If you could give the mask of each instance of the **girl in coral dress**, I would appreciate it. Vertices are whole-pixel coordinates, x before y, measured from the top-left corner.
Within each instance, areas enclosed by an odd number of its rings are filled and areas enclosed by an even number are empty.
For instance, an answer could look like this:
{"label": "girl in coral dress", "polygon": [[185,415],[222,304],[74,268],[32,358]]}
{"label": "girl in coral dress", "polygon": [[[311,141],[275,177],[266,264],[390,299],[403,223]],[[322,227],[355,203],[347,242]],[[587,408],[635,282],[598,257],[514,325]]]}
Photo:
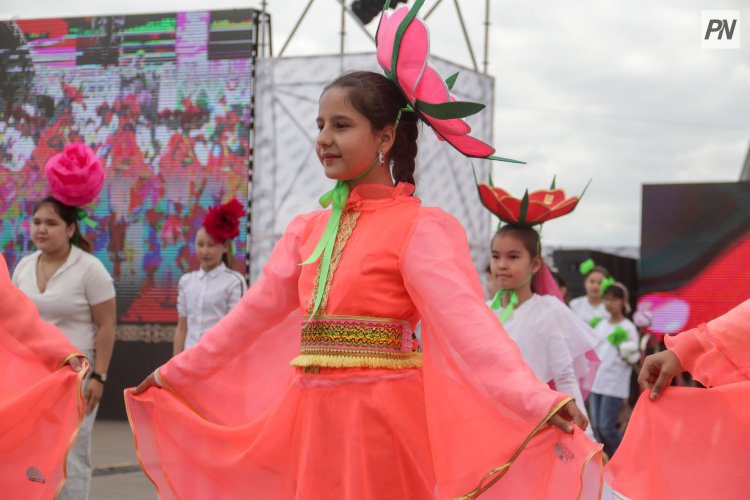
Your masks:
{"label": "girl in coral dress", "polygon": [[[418,81],[406,82],[394,76],[399,62],[397,47],[414,35],[420,43],[427,32],[402,8],[380,24],[379,49],[388,45],[387,69],[393,80],[367,71],[342,76],[327,87],[320,98],[316,150],[326,176],[338,182],[322,199],[333,208],[297,216],[276,246],[261,276],[235,308],[192,348],[171,359],[125,397],[142,465],[163,498],[388,499],[472,498],[486,492],[488,498],[572,498],[599,492],[599,450],[572,421],[585,428],[586,420],[569,397],[538,381],[483,300],[481,285],[470,258],[465,234],[458,221],[440,209],[423,207],[413,193],[418,115],[433,125],[438,133],[448,120],[425,118],[420,109],[421,96],[405,99],[403,88],[416,89]],[[454,132],[442,136],[461,150],[486,157],[493,149],[466,135],[462,120],[452,118]],[[424,61],[414,74],[432,82],[430,102],[450,100],[447,87]],[[414,327],[421,319],[423,344],[415,342]],[[396,30],[402,22],[406,30],[396,37]]]}

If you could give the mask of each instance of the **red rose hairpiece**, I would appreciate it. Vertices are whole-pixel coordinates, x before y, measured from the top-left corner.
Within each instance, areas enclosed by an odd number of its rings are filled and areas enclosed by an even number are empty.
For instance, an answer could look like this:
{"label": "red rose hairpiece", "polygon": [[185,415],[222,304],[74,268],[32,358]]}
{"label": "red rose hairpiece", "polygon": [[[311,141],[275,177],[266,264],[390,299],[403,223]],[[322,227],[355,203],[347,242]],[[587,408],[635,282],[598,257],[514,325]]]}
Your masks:
{"label": "red rose hairpiece", "polygon": [[44,169],[46,177],[50,187],[52,197],[68,206],[77,206],[84,205],[94,200],[101,190],[103,186],[105,176],[103,167],[92,149],[81,143],[67,144],[61,153],[55,155],[48,160]]}
{"label": "red rose hairpiece", "polygon": [[240,218],[247,214],[240,202],[234,198],[226,203],[218,206],[209,208],[208,212],[203,222],[203,226],[208,234],[216,241],[220,243],[237,237],[240,233],[239,228]]}

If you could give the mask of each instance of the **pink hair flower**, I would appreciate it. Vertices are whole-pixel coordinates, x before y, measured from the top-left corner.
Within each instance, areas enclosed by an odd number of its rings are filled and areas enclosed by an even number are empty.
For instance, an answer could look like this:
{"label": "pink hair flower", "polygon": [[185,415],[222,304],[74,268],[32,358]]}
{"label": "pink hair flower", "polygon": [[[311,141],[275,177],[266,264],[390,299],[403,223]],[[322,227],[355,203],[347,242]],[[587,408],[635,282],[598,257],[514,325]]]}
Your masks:
{"label": "pink hair flower", "polygon": [[53,197],[66,205],[73,206],[80,206],[89,203],[95,199],[102,189],[105,176],[103,167],[92,149],[82,143],[67,144],[61,153],[55,155],[47,161],[44,171]]}
{"label": "pink hair flower", "polygon": [[421,119],[431,127],[440,140],[446,141],[465,156],[518,163],[525,163],[515,160],[493,156],[495,151],[493,147],[469,135],[471,128],[463,119],[481,111],[485,106],[480,103],[457,100],[450,92],[457,79],[458,73],[444,81],[435,68],[427,62],[429,54],[429,35],[426,25],[415,16],[425,0],[417,0],[411,8],[404,6],[390,14],[383,12],[376,35],[377,59],[386,76],[396,83],[410,103],[409,111],[416,112]]}

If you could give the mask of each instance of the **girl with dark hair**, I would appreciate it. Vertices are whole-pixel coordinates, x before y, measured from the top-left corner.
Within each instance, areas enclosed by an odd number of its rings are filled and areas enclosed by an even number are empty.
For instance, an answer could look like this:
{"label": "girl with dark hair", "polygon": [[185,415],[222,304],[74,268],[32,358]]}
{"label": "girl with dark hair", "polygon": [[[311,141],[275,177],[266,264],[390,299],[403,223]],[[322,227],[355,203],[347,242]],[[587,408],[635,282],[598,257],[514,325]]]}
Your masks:
{"label": "girl with dark hair", "polygon": [[195,250],[200,263],[199,269],[182,276],[179,282],[178,299],[178,320],[173,343],[174,356],[197,344],[204,332],[210,329],[236,305],[246,290],[245,278],[239,273],[231,269],[230,259],[233,240],[240,234],[239,225],[242,217],[246,214],[241,204],[235,198],[229,202],[210,209],[195,237]]}
{"label": "girl with dark hair", "polygon": [[[488,209],[506,223],[498,229],[491,242],[491,273],[499,288],[489,305],[499,318],[508,334],[518,346],[523,357],[539,379],[559,391],[572,395],[582,413],[586,413],[584,401],[590,391],[598,364],[593,345],[594,340],[593,331],[566,307],[559,289],[541,254],[541,235],[533,226],[569,212],[555,213],[554,207],[541,206],[550,213],[540,219],[533,219],[537,198],[542,200],[558,198],[557,203],[567,203],[572,211],[578,198],[566,199],[562,190],[534,192],[527,196],[527,210],[521,210],[522,203],[510,202],[511,197],[501,188],[485,184],[479,184],[480,198]],[[593,432],[586,427],[587,434],[593,438]]]}
{"label": "girl with dark hair", "polygon": [[624,285],[609,278],[602,283],[602,292],[603,302],[609,315],[609,319],[601,321],[594,329],[597,339],[596,349],[602,363],[596,375],[589,400],[593,427],[595,432],[603,444],[605,453],[612,456],[617,449],[622,439],[619,423],[619,417],[624,399],[629,397],[632,368],[640,359],[638,328],[625,316],[630,313],[628,291]]}
{"label": "girl with dark hair", "polygon": [[590,259],[580,265],[584,279],[584,286],[586,295],[572,299],[569,304],[574,313],[593,328],[601,321],[609,317],[605,307],[600,291],[600,287],[603,280],[610,277],[609,271],[605,268],[597,265]]}
{"label": "girl with dark hair", "polygon": [[[333,209],[296,216],[276,246],[260,278],[226,317],[206,333],[198,345],[171,359],[126,396],[142,465],[162,497],[416,499],[475,497],[486,491],[511,498],[523,491],[530,497],[576,497],[597,450],[570,421],[585,426],[585,418],[569,397],[538,381],[483,301],[481,284],[470,257],[465,234],[457,220],[438,208],[423,207],[413,193],[419,99],[406,99],[417,84],[398,86],[393,80],[367,71],[345,75],[327,86],[320,97],[315,149],[326,176],[338,183],[321,201]],[[396,31],[385,16],[379,31],[379,48],[399,46],[383,42],[383,34]],[[402,44],[414,33],[425,35],[417,22],[406,29]],[[449,101],[446,89],[443,97],[432,93],[430,103]],[[463,120],[452,119],[453,130],[466,130]],[[415,339],[414,328],[421,320],[422,344]],[[392,16],[411,22],[404,7]],[[565,478],[556,485],[544,480],[549,475]],[[592,467],[598,493],[600,472]]]}
{"label": "girl with dark hair", "polygon": [[67,460],[68,478],[58,498],[88,498],[92,473],[91,452],[91,433],[106,379],[114,343],[116,315],[115,291],[112,279],[102,263],[90,253],[91,247],[81,233],[78,219],[86,214],[79,206],[90,202],[98,195],[103,183],[103,170],[93,151],[83,144],[70,144],[46,163],[45,172],[53,194],[35,205],[31,227],[31,239],[37,248],[36,252],[21,259],[13,272],[12,282],[35,303],[42,318],[58,327],[89,360],[92,368],[84,388],[86,415]]}

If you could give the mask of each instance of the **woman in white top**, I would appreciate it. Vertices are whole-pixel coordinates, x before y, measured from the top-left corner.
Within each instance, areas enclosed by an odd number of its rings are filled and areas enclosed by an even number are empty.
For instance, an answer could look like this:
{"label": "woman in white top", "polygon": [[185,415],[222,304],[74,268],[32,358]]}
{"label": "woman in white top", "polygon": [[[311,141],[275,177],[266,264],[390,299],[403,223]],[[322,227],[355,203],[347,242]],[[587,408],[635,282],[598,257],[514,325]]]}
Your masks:
{"label": "woman in white top", "polygon": [[601,364],[596,375],[589,400],[593,427],[595,432],[603,444],[605,453],[612,457],[622,439],[622,434],[619,429],[618,420],[624,399],[630,395],[631,372],[640,357],[638,332],[636,326],[624,316],[630,311],[627,288],[619,282],[609,285],[606,281],[603,297],[605,306],[610,315],[609,319],[601,321],[594,330],[597,337],[596,348]]}
{"label": "woman in white top", "polygon": [[[569,304],[572,311],[587,324],[594,328],[601,320],[609,318],[609,314],[606,309],[600,291],[601,281],[610,276],[608,270],[601,266],[594,265],[593,261],[589,259],[581,265],[584,271],[584,286],[586,291],[586,295],[572,299]],[[587,262],[591,265],[586,266]]]}
{"label": "woman in white top", "polygon": [[13,273],[12,282],[35,303],[42,318],[58,327],[79,350],[91,361],[92,371],[85,386],[86,415],[67,460],[67,481],[57,498],[88,498],[92,469],[90,450],[90,439],[98,404],[101,399],[114,344],[116,315],[115,292],[112,279],[102,263],[90,253],[90,245],[81,234],[78,222],[79,211],[76,207],[67,205],[52,197],[47,197],[34,208],[30,237],[38,250],[20,260]]}
{"label": "woman in white top", "polygon": [[[592,330],[569,310],[558,296],[544,295],[548,290],[533,290],[533,284],[541,289],[543,283],[549,283],[547,287],[556,286],[539,253],[540,245],[538,232],[532,227],[508,224],[499,229],[492,241],[491,269],[493,278],[500,289],[491,304],[510,337],[516,342],[524,359],[541,381],[549,383],[555,390],[572,395],[580,409],[585,414],[584,398],[587,394],[597,366],[593,343],[594,338]],[[536,273],[544,273],[545,279],[535,279]],[[593,437],[590,428],[586,433]]]}
{"label": "woman in white top", "polygon": [[211,328],[237,304],[247,288],[244,277],[239,273],[229,268],[232,239],[239,235],[239,220],[245,213],[238,200],[234,199],[226,204],[211,208],[196,235],[195,250],[200,263],[199,269],[182,276],[179,282],[178,303],[178,322],[175,334],[173,348],[174,355],[197,344],[203,334]]}

